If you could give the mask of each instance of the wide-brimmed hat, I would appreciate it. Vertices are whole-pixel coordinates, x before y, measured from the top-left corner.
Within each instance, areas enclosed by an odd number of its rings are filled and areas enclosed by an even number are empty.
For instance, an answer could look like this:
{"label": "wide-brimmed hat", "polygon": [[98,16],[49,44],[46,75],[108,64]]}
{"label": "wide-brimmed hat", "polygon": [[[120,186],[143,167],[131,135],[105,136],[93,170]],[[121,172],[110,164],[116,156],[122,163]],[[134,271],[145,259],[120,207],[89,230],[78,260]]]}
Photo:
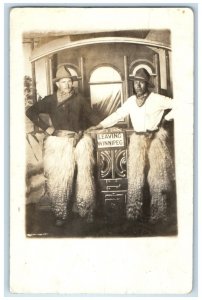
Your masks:
{"label": "wide-brimmed hat", "polygon": [[61,79],[66,78],[71,78],[73,82],[74,81],[78,81],[78,77],[76,76],[72,76],[70,72],[67,67],[63,65],[63,66],[58,67],[56,74],[56,76],[53,80],[54,84],[55,83]]}
{"label": "wide-brimmed hat", "polygon": [[[140,80],[146,82],[147,82],[150,87],[154,87],[154,86],[151,82],[151,76],[149,72],[144,68],[139,68],[136,72],[135,74],[131,75],[130,74],[130,79],[133,80]],[[153,74],[152,74],[153,76],[155,75]]]}

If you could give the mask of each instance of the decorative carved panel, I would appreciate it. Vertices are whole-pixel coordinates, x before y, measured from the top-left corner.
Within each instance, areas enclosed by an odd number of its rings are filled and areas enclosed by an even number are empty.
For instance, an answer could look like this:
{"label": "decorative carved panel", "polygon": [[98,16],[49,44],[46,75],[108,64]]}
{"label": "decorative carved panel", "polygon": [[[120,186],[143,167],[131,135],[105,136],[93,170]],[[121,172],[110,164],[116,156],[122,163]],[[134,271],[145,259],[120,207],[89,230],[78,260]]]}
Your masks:
{"label": "decorative carved panel", "polygon": [[97,133],[97,156],[98,178],[99,183],[101,200],[103,204],[103,211],[107,222],[121,222],[125,217],[125,209],[127,198],[127,152],[126,133],[119,129],[117,133],[114,128],[110,128],[112,129],[102,130],[102,133]]}

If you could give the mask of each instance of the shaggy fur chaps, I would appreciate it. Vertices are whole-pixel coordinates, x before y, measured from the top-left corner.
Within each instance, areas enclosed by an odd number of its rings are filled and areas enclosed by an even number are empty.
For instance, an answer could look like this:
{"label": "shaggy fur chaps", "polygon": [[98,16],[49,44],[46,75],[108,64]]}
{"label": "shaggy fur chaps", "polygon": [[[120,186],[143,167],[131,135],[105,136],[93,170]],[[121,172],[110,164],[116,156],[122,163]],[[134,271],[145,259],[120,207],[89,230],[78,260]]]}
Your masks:
{"label": "shaggy fur chaps", "polygon": [[131,136],[129,148],[128,167],[128,191],[127,214],[127,219],[137,219],[142,217],[143,213],[143,204],[144,198],[143,191],[145,186],[145,182],[147,182],[149,186],[150,196],[150,216],[151,222],[162,221],[166,221],[168,217],[168,202],[170,194],[171,193],[174,180],[174,168],[172,158],[169,150],[167,146],[167,133],[162,127],[157,133],[146,136],[144,135],[138,135],[135,133]]}
{"label": "shaggy fur chaps", "polygon": [[78,143],[76,147],[73,146],[74,138],[50,136],[46,139],[44,147],[44,170],[47,181],[47,191],[52,203],[52,209],[57,219],[65,220],[67,217],[68,211],[67,211],[70,198],[71,197],[75,171],[77,165],[76,194],[76,203],[79,215],[83,217],[85,216],[90,220],[92,219],[93,209],[94,209],[95,187],[93,173],[94,160],[93,149],[93,143],[91,137],[85,134],[82,139]]}

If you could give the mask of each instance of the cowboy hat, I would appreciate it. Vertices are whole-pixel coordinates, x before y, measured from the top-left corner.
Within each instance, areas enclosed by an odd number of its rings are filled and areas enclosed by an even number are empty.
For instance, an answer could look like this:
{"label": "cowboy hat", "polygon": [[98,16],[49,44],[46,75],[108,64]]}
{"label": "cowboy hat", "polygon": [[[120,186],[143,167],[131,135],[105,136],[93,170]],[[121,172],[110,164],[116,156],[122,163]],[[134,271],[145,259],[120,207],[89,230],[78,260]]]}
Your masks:
{"label": "cowboy hat", "polygon": [[153,74],[151,75],[145,68],[141,68],[137,70],[135,74],[129,75],[130,79],[133,80],[140,80],[146,82],[147,82],[150,87],[154,87],[155,86],[151,83],[150,79],[152,78],[150,77],[155,75]]}
{"label": "cowboy hat", "polygon": [[78,81],[78,77],[76,76],[72,76],[70,72],[67,67],[66,68],[63,64],[63,66],[61,66],[57,69],[56,76],[53,80],[54,84],[55,83],[61,79],[64,78],[71,78],[73,82],[74,81]]}

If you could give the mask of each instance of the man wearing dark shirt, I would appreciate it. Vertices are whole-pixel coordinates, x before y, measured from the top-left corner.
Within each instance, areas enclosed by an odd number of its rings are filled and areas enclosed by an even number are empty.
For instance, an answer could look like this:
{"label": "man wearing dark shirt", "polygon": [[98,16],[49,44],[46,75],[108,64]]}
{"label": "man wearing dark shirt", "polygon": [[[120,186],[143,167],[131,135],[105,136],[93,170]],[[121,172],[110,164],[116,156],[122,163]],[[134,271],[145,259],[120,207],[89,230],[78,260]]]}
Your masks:
{"label": "man wearing dark shirt", "polygon": [[[51,200],[53,211],[56,217],[56,225],[59,226],[63,225],[68,216],[69,207],[69,203],[73,188],[75,168],[77,165],[76,194],[76,204],[78,212],[81,217],[86,217],[87,221],[92,221],[93,217],[93,212],[95,204],[95,187],[93,173],[94,160],[93,151],[93,143],[91,137],[85,133],[83,136],[81,130],[85,129],[85,125],[82,121],[86,118],[92,124],[96,124],[99,120],[93,113],[90,106],[81,95],[77,93],[73,87],[73,80],[76,80],[64,66],[58,68],[54,82],[57,86],[57,92],[37,102],[27,110],[26,115],[34,124],[44,130],[47,136],[44,143],[44,172],[47,179],[47,188],[49,196]],[[41,112],[49,115],[53,126],[47,125],[40,117]]]}

